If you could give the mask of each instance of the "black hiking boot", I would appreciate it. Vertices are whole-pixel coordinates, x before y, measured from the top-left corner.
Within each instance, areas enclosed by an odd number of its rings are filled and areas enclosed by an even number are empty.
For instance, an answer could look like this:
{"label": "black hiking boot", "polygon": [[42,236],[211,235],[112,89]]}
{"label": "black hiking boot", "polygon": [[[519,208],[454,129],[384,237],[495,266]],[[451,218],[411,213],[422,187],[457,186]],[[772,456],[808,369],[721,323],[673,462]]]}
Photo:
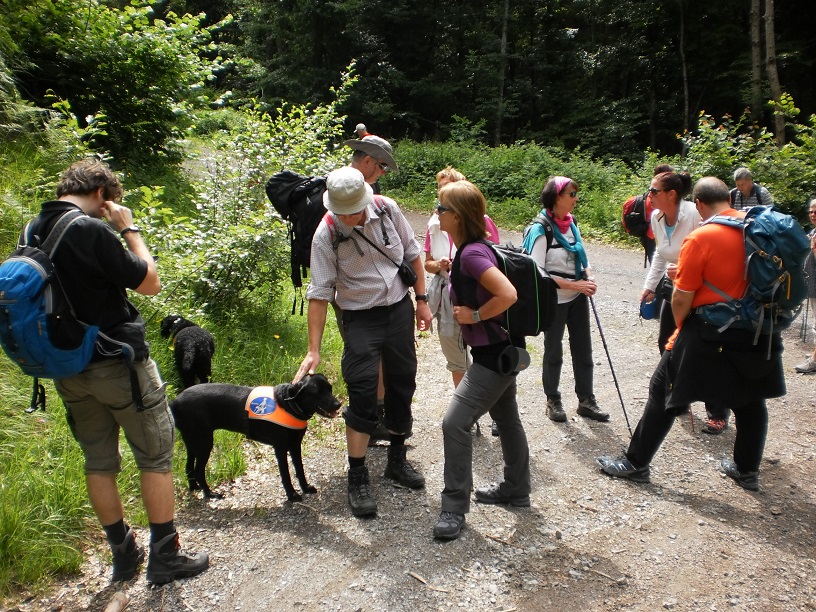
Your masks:
{"label": "black hiking boot", "polygon": [[424,476],[417,471],[406,458],[407,449],[403,446],[397,450],[392,446],[389,450],[387,463],[384,474],[384,477],[395,481],[401,485],[413,489],[418,489],[424,487],[425,483]]}
{"label": "black hiking boot", "polygon": [[350,468],[348,472],[348,500],[353,515],[360,517],[373,515],[377,513],[377,505],[370,493],[368,468],[364,465],[357,468]]}
{"label": "black hiking boot", "polygon": [[158,542],[150,544],[150,553],[148,561],[146,576],[147,581],[156,584],[165,584],[181,578],[189,578],[199,574],[208,568],[209,562],[207,553],[188,553],[180,549],[178,532],[174,532]]}
{"label": "black hiking boot", "polygon": [[124,541],[120,544],[116,545],[110,544],[112,553],[113,565],[112,581],[115,582],[131,580],[135,575],[140,564],[144,561],[145,553],[144,548],[137,543],[133,530],[128,528]]}

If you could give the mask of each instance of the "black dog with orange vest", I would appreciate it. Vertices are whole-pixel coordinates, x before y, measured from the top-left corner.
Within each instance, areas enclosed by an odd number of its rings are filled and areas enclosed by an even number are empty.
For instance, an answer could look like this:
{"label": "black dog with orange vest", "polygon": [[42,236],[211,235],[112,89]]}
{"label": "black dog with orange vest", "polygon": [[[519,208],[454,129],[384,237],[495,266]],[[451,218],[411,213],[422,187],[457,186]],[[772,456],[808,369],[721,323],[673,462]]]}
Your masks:
{"label": "black dog with orange vest", "polygon": [[289,501],[302,501],[302,497],[293,487],[286,454],[291,457],[302,493],[317,493],[316,489],[307,482],[302,463],[301,445],[306,431],[308,419],[316,413],[327,418],[335,418],[342,404],[333,394],[331,384],[322,374],[315,374],[293,384],[286,383],[271,387],[251,387],[217,383],[199,384],[184,390],[170,404],[177,428],[187,448],[186,473],[190,490],[202,490],[206,498],[219,498],[224,497],[212,491],[206,481],[205,469],[213,447],[213,432],[222,429],[240,433],[252,440],[274,447],[282,483]]}

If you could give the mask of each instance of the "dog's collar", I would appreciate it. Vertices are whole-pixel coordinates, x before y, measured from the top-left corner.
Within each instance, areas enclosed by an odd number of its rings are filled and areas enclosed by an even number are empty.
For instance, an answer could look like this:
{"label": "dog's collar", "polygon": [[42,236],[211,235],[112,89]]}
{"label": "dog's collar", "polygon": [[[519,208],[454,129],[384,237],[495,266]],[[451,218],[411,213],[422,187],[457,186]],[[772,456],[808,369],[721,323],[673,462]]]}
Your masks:
{"label": "dog's collar", "polygon": [[292,415],[276,402],[274,395],[274,387],[254,387],[250,393],[246,402],[246,409],[248,418],[255,419],[266,420],[290,429],[306,429],[308,424],[306,420],[299,419]]}

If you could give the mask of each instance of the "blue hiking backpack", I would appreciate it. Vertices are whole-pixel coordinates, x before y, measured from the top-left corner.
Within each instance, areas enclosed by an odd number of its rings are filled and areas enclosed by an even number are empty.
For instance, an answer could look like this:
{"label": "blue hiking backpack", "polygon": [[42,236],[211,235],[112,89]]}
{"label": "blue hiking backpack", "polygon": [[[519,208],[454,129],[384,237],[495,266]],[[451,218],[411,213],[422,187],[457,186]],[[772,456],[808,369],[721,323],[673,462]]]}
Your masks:
{"label": "blue hiking backpack", "polygon": [[746,275],[749,283],[742,297],[736,300],[705,280],[706,285],[728,301],[700,306],[695,311],[705,321],[717,327],[720,332],[730,328],[756,331],[753,344],[757,344],[760,335],[767,335],[787,329],[796,317],[806,296],[806,283],[803,270],[803,263],[810,250],[810,241],[798,222],[791,216],[780,213],[772,207],[756,206],[749,209],[744,218],[716,215],[705,223],[716,223],[741,231],[744,237],[746,258]]}
{"label": "blue hiking backpack", "polygon": [[30,234],[30,223],[24,228],[16,249],[0,266],[0,342],[5,352],[26,374],[34,377],[34,394],[30,411],[45,403],[44,390],[38,383],[39,378],[59,379],[74,375],[85,369],[92,357],[99,330],[97,326],[86,325],[78,320],[61,286],[51,259],[68,227],[84,215],[80,210],[68,211],[61,216],[43,243],[39,246]]}

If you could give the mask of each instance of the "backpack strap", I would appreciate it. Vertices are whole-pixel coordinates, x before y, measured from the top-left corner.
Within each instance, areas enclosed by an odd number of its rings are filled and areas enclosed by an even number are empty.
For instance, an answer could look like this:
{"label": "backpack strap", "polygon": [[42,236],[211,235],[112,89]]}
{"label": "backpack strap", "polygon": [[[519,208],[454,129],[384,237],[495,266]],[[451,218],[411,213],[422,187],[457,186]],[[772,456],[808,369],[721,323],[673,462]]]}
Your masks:
{"label": "backpack strap", "polygon": [[[381,219],[385,215],[393,222],[392,214],[390,209],[381,195],[375,194],[373,197],[374,204]],[[387,246],[391,244],[387,234],[384,224],[381,223],[381,228],[384,244]]]}

